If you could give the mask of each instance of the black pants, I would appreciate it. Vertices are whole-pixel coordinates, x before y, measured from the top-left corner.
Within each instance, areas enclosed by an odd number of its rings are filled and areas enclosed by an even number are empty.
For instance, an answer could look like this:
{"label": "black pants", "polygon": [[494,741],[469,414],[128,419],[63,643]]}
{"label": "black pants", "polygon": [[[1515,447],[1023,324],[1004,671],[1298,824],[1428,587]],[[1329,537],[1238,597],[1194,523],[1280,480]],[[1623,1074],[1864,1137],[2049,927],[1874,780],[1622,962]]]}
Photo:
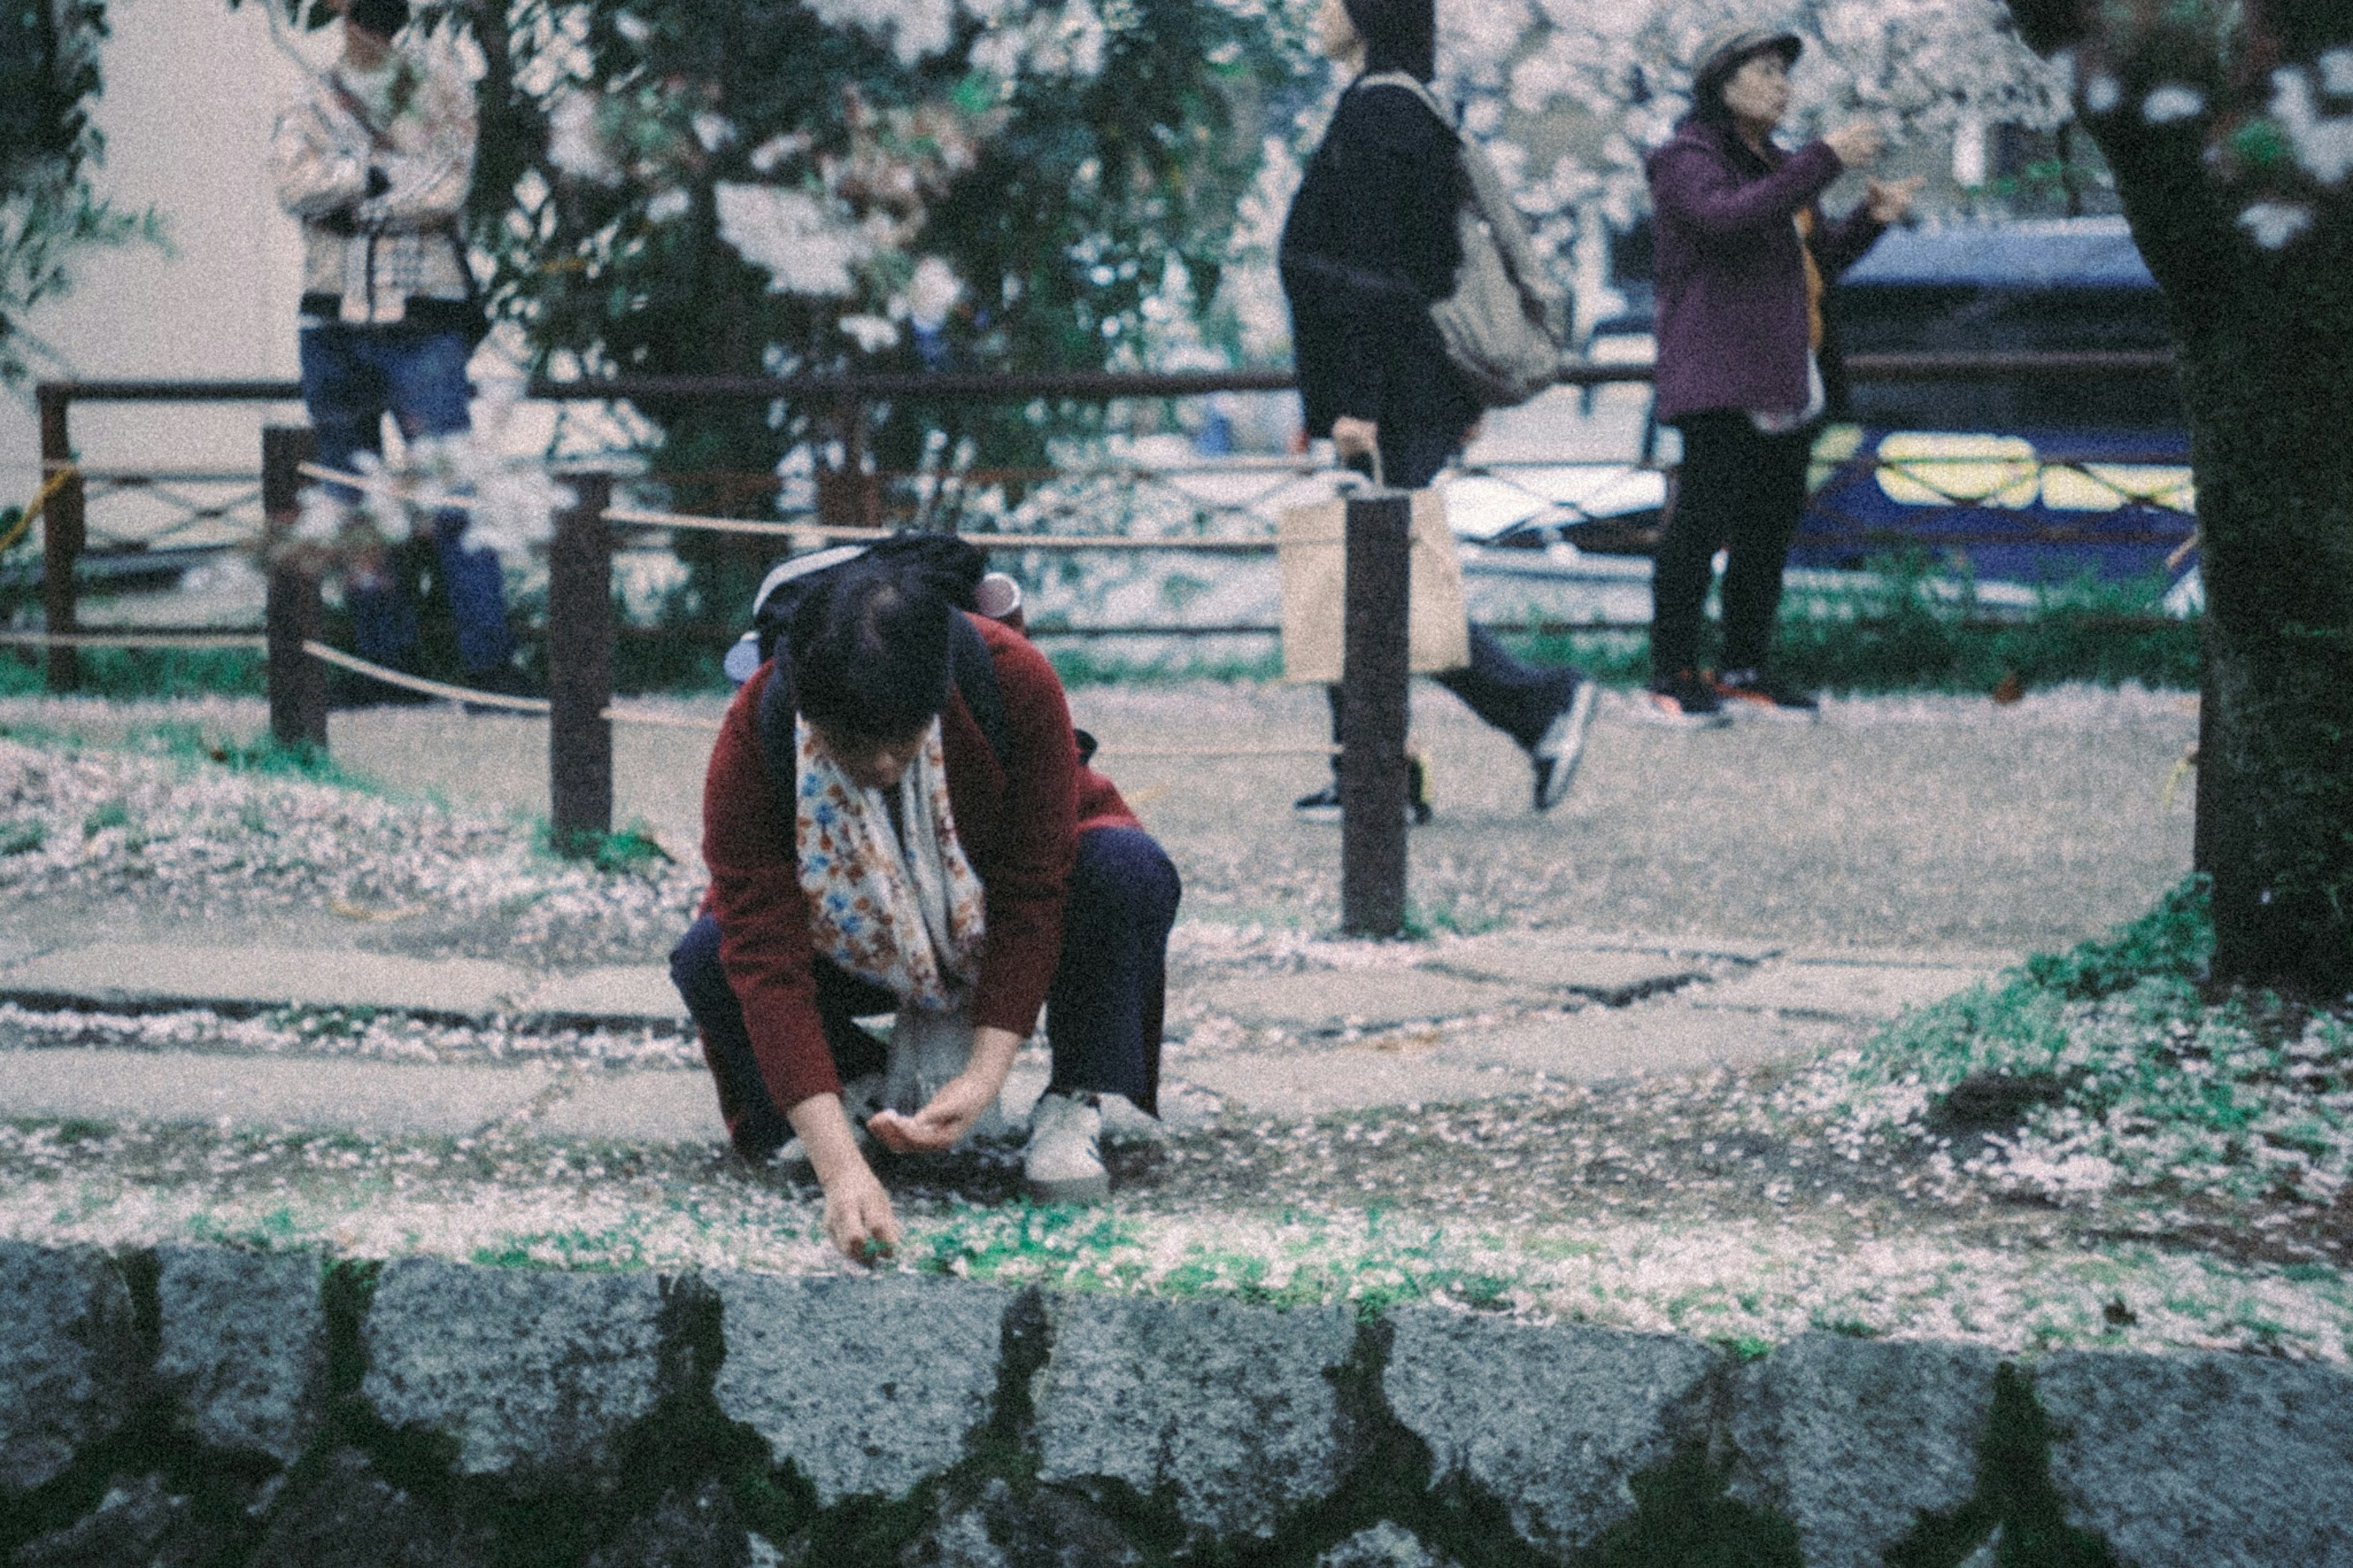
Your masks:
{"label": "black pants", "polygon": [[[1531,666],[1512,656],[1493,635],[1474,623],[1469,628],[1471,663],[1463,668],[1436,673],[1431,679],[1459,698],[1485,722],[1509,735],[1524,748],[1535,746],[1555,716],[1569,706],[1580,676],[1572,668]],[[1461,432],[1386,417],[1380,422],[1378,441],[1384,479],[1393,487],[1412,489],[1427,486],[1461,443]],[[1344,743],[1341,689],[1336,686],[1327,688],[1335,743]]]}
{"label": "black pants", "polygon": [[[1117,1092],[1155,1115],[1165,994],[1166,946],[1182,891],[1176,871],[1157,842],[1141,829],[1106,826],[1081,834],[1065,910],[1063,948],[1048,996],[1047,1034],[1053,1064],[1050,1089],[1060,1092]],[[747,1158],[765,1158],[793,1134],[758,1070],[741,1007],[721,968],[717,921],[706,914],[696,921],[670,955],[671,975],[700,1029],[733,1140]],[[837,1072],[844,1081],[884,1069],[886,1048],[855,1020],[896,1010],[899,1002],[889,991],[846,973],[820,956],[813,964],[818,1014]]]}
{"label": "black pants", "polygon": [[1720,665],[1733,669],[1762,668],[1767,661],[1788,550],[1803,510],[1813,426],[1783,435],[1761,434],[1745,412],[1720,410],[1688,416],[1679,423],[1684,445],[1677,491],[1658,552],[1653,584],[1651,667],[1654,679],[1698,666],[1702,622],[1716,550],[1728,552],[1722,595],[1724,641]]}

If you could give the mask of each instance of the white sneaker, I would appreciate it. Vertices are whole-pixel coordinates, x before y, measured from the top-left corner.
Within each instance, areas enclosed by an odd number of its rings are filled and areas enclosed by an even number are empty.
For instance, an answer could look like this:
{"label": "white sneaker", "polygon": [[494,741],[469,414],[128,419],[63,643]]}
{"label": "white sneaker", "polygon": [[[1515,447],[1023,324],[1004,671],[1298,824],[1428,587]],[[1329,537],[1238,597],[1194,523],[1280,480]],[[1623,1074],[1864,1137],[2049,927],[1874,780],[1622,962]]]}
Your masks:
{"label": "white sneaker", "polygon": [[1115,1092],[1099,1092],[1092,1097],[1101,1120],[1100,1135],[1104,1144],[1160,1143],[1166,1142],[1167,1132],[1161,1120],[1143,1110],[1125,1096]]}
{"label": "white sneaker", "polygon": [[1040,1098],[1033,1115],[1031,1134],[1023,1156],[1024,1183],[1031,1197],[1046,1203],[1096,1203],[1109,1197],[1110,1177],[1099,1153],[1102,1113],[1087,1100],[1050,1092]]}

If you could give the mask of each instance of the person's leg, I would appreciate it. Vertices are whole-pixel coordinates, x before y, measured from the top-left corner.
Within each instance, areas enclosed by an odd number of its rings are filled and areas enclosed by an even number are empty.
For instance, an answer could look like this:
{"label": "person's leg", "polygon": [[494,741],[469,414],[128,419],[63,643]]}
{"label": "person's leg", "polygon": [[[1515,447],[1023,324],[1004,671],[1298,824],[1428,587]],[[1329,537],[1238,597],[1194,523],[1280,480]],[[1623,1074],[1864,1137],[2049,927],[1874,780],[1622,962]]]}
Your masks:
{"label": "person's leg", "polygon": [[1788,552],[1804,510],[1812,432],[1809,429],[1775,436],[1755,434],[1751,458],[1744,466],[1744,503],[1730,520],[1726,534],[1728,561],[1722,589],[1724,639],[1721,667],[1733,670],[1759,670],[1767,664],[1782,591]]}
{"label": "person's leg", "polygon": [[1177,872],[1160,845],[1141,828],[1103,827],[1081,834],[1064,918],[1066,941],[1048,997],[1047,1031],[1053,1063],[1049,1092],[1071,1096],[1115,1091],[1156,1116],[1166,943],[1182,892]]}
{"label": "person's leg", "polygon": [[1534,749],[1555,717],[1571,703],[1581,677],[1572,667],[1531,665],[1515,658],[1491,632],[1474,623],[1468,628],[1472,660],[1464,668],[1436,673],[1431,679],[1463,700],[1482,720],[1510,736],[1525,750]]}
{"label": "person's leg", "polygon": [[[775,1102],[759,1070],[739,1001],[727,982],[720,958],[720,930],[714,916],[700,915],[670,953],[670,974],[700,1031],[707,1063],[712,1071],[723,1114],[735,1147],[749,1160],[765,1159],[793,1135],[789,1121]],[[885,1053],[882,1045],[855,1024],[855,1016],[891,1010],[895,1005],[890,994],[820,961],[816,967],[818,1009],[837,1071],[845,1082],[883,1070]]]}
{"label": "person's leg", "polygon": [[[462,436],[470,429],[465,368],[469,352],[462,335],[455,332],[403,334],[389,343],[384,356],[389,405],[406,438],[447,440]],[[502,567],[494,550],[465,548],[466,513],[454,509],[438,512],[432,521],[438,559],[455,622],[461,662],[470,675],[505,668],[515,649],[506,616]]]}
{"label": "person's leg", "polygon": [[[322,468],[350,473],[360,456],[381,454],[381,418],[387,406],[388,392],[366,332],[334,323],[305,328],[299,335],[300,363],[305,405],[313,432],[315,458]],[[412,669],[418,636],[415,605],[402,580],[391,551],[383,561],[352,571],[347,580],[347,604],[353,620],[355,650],[359,657],[396,669]],[[356,505],[360,495],[347,487],[330,486],[330,493],[345,507]]]}
{"label": "person's leg", "polygon": [[1736,522],[1746,503],[1744,465],[1750,460],[1757,435],[1745,415],[1736,411],[1717,411],[1692,416],[1680,423],[1684,443],[1674,502],[1667,516],[1654,566],[1651,668],[1654,684],[1696,666],[1705,602],[1713,576],[1713,557]]}

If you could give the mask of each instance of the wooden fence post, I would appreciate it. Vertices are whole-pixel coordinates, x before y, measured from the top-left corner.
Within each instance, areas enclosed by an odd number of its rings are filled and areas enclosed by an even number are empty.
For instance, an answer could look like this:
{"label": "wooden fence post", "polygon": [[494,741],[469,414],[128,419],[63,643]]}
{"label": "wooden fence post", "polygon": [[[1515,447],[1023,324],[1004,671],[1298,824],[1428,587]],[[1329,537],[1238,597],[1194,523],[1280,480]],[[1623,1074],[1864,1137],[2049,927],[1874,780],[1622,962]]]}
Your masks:
{"label": "wooden fence post", "polygon": [[1341,769],[1343,930],[1353,936],[1395,937],[1404,930],[1407,872],[1409,626],[1408,613],[1411,513],[1408,491],[1366,489],[1351,494],[1345,507],[1344,642]]}
{"label": "wooden fence post", "polygon": [[550,710],[549,754],[552,837],[560,853],[580,853],[611,832],[613,802],[611,722],[603,715],[611,703],[614,638],[610,526],[605,516],[612,492],[609,474],[585,472],[571,476],[575,502],[557,514],[550,554],[547,643]]}
{"label": "wooden fence post", "polygon": [[323,756],[328,744],[326,678],[323,665],[306,652],[302,644],[323,636],[323,617],[318,573],[287,547],[300,514],[303,479],[297,467],[314,456],[315,436],[308,426],[267,426],[262,430],[262,497],[267,576],[265,617],[267,647],[266,685],[273,739],[287,748],[311,748]]}
{"label": "wooden fence post", "polygon": [[[71,634],[78,630],[76,570],[86,539],[84,481],[78,471],[67,478],[48,498],[44,516],[44,624],[49,634]],[[69,394],[63,388],[43,384],[37,390],[44,487],[59,468],[75,462],[69,428]],[[79,689],[79,650],[72,645],[51,645],[47,651],[47,687],[52,693],[69,693]]]}

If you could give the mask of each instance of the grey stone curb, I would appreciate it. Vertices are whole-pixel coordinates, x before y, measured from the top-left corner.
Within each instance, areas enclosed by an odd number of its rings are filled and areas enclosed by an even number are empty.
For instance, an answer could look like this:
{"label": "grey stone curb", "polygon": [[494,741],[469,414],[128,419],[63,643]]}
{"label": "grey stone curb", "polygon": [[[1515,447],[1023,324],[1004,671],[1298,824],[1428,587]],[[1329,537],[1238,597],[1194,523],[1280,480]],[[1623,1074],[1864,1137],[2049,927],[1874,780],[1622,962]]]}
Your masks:
{"label": "grey stone curb", "polygon": [[[1493,1518],[1541,1561],[1571,1562],[1637,1512],[1639,1478],[1711,1454],[1730,1501],[1790,1521],[1809,1566],[1865,1568],[1936,1516],[1992,1497],[1977,1470],[1994,1403],[1996,1356],[1980,1347],[1806,1335],[1754,1363],[1683,1338],[1406,1307],[1363,1323],[1335,1307],[1278,1311],[1229,1301],[1046,1295],[924,1277],[565,1274],[406,1258],[385,1267],[355,1329],[364,1405],[391,1430],[446,1442],[453,1472],[525,1497],[609,1489],[659,1410],[701,1407],[759,1439],[825,1509],[924,1496],[936,1545],[962,1540],[976,1563],[1008,1561],[989,1539],[1013,1500],[977,1457],[1009,1443],[1028,1452],[1048,1515],[1060,1509],[1125,1559],[1108,1520],[1164,1515],[1197,1551],[1288,1541],[1342,1563],[1441,1561],[1419,1535],[1433,1520]],[[204,1444],[291,1465],[318,1450],[329,1325],[318,1258],[176,1246],[127,1257],[0,1242],[0,1501],[111,1459],[92,1449],[160,1393]],[[2031,1377],[2051,1433],[2049,1477],[2075,1527],[2098,1532],[2125,1563],[2353,1566],[2353,1378],[2341,1370],[2242,1356],[2066,1352],[2044,1359]]]}

